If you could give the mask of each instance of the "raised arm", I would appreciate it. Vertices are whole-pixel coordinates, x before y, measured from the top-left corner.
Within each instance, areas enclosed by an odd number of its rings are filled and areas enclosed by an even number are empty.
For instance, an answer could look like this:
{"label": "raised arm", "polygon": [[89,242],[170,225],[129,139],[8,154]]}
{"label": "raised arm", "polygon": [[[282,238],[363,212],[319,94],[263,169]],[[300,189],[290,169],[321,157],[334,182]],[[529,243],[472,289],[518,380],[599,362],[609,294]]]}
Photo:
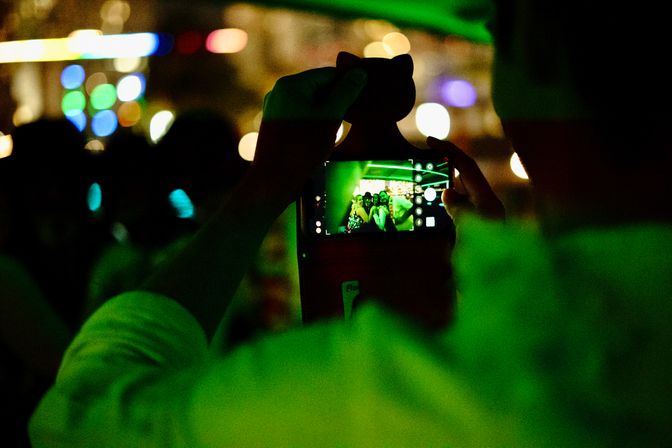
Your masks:
{"label": "raised arm", "polygon": [[263,118],[255,156],[247,175],[210,221],[204,225],[185,249],[162,265],[144,284],[141,289],[162,294],[176,300],[192,313],[202,325],[207,335],[211,338],[241,279],[253,260],[259,246],[272,223],[296,197],[306,179],[319,164],[327,159],[334,146],[336,132],[347,109],[357,96],[365,82],[365,73],[356,70],[338,79],[334,68],[320,68],[280,79],[265,99]]}

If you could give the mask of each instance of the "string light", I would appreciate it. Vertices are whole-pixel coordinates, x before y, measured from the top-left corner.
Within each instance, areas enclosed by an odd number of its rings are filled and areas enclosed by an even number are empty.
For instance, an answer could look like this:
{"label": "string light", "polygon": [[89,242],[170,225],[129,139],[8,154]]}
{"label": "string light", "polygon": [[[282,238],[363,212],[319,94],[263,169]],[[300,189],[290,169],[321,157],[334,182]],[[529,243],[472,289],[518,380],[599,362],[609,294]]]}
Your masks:
{"label": "string light", "polygon": [[77,60],[86,59],[107,59],[141,57],[149,56],[157,53],[160,47],[160,36],[155,33],[141,33],[102,35],[96,30],[79,30],[67,38],[38,39],[4,42],[0,42],[0,63],[37,62]]}

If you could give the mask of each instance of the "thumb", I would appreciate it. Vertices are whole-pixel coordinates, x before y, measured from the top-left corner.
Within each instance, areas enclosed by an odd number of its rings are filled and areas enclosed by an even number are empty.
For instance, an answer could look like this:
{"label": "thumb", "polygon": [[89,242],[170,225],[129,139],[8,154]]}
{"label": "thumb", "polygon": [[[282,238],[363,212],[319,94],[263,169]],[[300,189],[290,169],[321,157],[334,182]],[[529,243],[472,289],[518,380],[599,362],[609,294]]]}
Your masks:
{"label": "thumb", "polygon": [[474,211],[474,206],[467,195],[458,192],[453,189],[445,189],[442,194],[442,201],[446,211],[453,221],[456,221],[460,215],[467,211]]}

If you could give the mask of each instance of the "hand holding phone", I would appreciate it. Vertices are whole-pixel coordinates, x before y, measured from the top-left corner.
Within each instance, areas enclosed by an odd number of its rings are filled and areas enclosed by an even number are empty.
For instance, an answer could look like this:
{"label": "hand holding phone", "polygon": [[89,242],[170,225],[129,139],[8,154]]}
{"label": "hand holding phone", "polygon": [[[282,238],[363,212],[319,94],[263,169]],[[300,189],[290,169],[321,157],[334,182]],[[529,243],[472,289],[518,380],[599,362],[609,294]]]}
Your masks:
{"label": "hand holding phone", "polygon": [[459,148],[450,142],[440,140],[430,137],[426,141],[431,148],[445,152],[454,162],[455,167],[461,174],[460,179],[464,192],[459,192],[454,188],[444,191],[441,198],[447,212],[453,220],[457,220],[460,215],[467,211],[473,211],[483,217],[491,219],[502,219],[506,216],[503,204],[494,192],[475,161],[468,156]]}
{"label": "hand holding phone", "polygon": [[[339,54],[337,70],[365,69],[369,81],[346,114],[346,120],[351,120],[352,126],[345,139],[306,184],[297,208],[299,272],[303,321],[308,322],[335,316],[349,316],[362,300],[375,300],[432,328],[442,327],[451,319],[454,299],[449,259],[454,237],[453,223],[443,208],[440,197],[453,186],[452,162],[444,151],[418,148],[408,142],[400,133],[396,123],[410,112],[415,96],[410,55],[405,55],[389,60],[365,59]],[[378,205],[373,203],[377,193]]]}
{"label": "hand holding phone", "polygon": [[334,146],[335,135],[347,109],[352,103],[366,83],[366,74],[360,70],[349,70],[345,73],[338,73],[334,68],[324,67],[281,78],[265,97],[261,130],[250,172],[277,185],[272,192],[285,194],[293,200],[304,181],[319,164],[328,158]]}

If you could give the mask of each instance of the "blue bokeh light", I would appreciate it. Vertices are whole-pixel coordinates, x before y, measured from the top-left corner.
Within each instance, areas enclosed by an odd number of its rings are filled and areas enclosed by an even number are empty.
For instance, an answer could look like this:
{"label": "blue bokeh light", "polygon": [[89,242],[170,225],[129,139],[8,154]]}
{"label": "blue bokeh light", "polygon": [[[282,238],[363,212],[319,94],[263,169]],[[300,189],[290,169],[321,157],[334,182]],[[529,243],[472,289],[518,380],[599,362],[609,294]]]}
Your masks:
{"label": "blue bokeh light", "polygon": [[74,89],[78,88],[82,85],[84,81],[86,76],[84,68],[80,65],[76,64],[66,66],[61,73],[61,78],[60,78],[62,86],[66,89]]}
{"label": "blue bokeh light", "polygon": [[72,113],[66,114],[66,118],[74,124],[80,132],[83,132],[86,126],[87,122],[87,117],[85,113],[81,111]]}
{"label": "blue bokeh light", "polygon": [[117,129],[118,123],[117,117],[115,113],[111,110],[105,110],[97,113],[93,116],[91,124],[91,128],[94,134],[99,137],[105,137],[111,135]]}

